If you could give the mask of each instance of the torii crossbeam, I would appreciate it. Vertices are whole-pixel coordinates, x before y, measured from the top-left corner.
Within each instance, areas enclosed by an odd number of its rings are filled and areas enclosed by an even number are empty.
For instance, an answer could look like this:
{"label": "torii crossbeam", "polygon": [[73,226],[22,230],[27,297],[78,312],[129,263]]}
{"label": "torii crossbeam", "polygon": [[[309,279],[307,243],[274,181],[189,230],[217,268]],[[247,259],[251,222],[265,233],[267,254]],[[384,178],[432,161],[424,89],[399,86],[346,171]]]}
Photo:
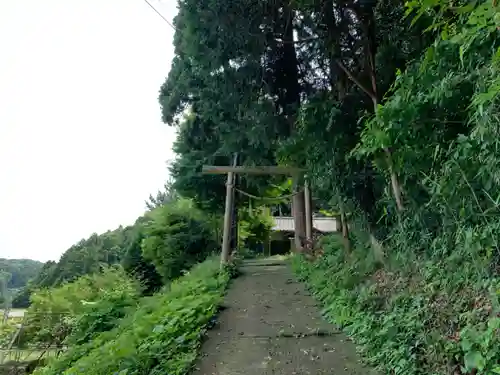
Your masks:
{"label": "torii crossbeam", "polygon": [[240,173],[258,175],[299,175],[305,172],[307,170],[300,168],[291,167],[275,166],[256,166],[252,167],[246,166],[211,166],[207,165],[202,167],[202,174],[219,174],[236,173]]}
{"label": "torii crossbeam", "polygon": [[[202,167],[202,174],[209,174],[214,175],[223,174],[227,174],[225,209],[223,235],[221,258],[221,268],[227,263],[229,258],[231,226],[234,201],[234,174],[271,175],[287,175],[297,177],[305,173],[305,169],[293,167],[275,166],[215,166],[207,165]],[[306,236],[309,240],[312,235],[312,218],[310,194],[307,182],[304,189],[305,197]]]}

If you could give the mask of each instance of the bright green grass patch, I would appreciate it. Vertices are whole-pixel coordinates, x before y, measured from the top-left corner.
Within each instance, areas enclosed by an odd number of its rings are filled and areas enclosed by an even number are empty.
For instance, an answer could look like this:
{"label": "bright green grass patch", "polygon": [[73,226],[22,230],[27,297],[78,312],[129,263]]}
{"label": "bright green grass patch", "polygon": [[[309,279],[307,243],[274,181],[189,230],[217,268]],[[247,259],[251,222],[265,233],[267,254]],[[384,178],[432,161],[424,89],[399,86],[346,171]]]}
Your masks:
{"label": "bright green grass patch", "polygon": [[211,259],[196,266],[188,273],[170,284],[168,290],[142,300],[137,309],[122,320],[118,327],[111,331],[102,334],[88,344],[72,347],[60,358],[52,362],[46,367],[35,371],[36,375],[74,375],[78,374],[93,375],[108,375],[112,374],[129,375],[149,374],[154,375],[165,374],[174,375],[187,374],[196,358],[206,329],[216,313],[230,279],[230,271],[219,272],[219,261]]}

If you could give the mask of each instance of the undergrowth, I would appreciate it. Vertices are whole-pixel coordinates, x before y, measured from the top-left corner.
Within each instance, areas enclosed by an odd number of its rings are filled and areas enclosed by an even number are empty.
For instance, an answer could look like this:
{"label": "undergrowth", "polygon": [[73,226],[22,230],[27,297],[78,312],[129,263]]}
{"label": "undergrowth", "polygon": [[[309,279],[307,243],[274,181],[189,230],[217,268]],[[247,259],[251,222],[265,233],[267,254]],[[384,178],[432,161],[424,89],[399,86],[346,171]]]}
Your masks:
{"label": "undergrowth", "polygon": [[500,330],[499,305],[500,283],[498,279],[477,273],[477,269],[467,262],[444,258],[440,260],[421,259],[408,257],[406,263],[402,263],[401,253],[396,257],[387,257],[383,264],[373,257],[369,248],[359,243],[351,253],[346,254],[337,235],[326,240],[324,257],[312,264],[298,255],[293,260],[294,270],[301,280],[305,281],[315,296],[324,306],[323,315],[331,322],[345,330],[355,341],[367,363],[385,374],[424,375],[443,374],[500,374]]}
{"label": "undergrowth", "polygon": [[74,375],[79,374],[98,375],[121,374],[119,375],[158,374],[180,375],[188,372],[196,358],[204,335],[219,307],[226,288],[234,272],[230,266],[221,272],[219,262],[215,259],[209,259],[193,268],[186,274],[170,284],[168,289],[143,299],[135,310],[128,314],[115,329],[101,334],[88,343],[71,347],[63,356],[53,361],[46,367],[36,370],[35,375]]}

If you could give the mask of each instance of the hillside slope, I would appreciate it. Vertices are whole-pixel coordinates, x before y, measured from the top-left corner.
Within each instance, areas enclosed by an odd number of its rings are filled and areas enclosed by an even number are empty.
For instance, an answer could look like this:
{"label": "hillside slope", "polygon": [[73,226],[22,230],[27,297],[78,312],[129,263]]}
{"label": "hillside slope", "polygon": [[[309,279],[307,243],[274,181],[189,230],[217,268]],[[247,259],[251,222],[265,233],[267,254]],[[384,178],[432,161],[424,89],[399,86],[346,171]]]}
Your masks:
{"label": "hillside slope", "polygon": [[43,263],[35,260],[27,259],[10,259],[0,258],[0,274],[3,280],[7,280],[7,289],[16,289],[23,288],[28,282],[30,280],[36,277],[43,266]]}

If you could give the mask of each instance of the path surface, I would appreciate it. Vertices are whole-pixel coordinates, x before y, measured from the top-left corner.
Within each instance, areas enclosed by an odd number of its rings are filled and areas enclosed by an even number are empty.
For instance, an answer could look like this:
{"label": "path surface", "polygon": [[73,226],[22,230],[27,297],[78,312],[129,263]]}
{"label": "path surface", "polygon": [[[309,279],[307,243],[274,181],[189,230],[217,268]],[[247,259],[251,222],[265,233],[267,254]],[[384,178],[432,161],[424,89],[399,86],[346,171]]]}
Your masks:
{"label": "path surface", "polygon": [[202,349],[202,354],[192,374],[196,375],[317,375],[372,374],[360,364],[353,345],[331,325],[326,323],[321,317],[315,302],[301,283],[297,282],[285,262],[273,259],[247,261],[242,268],[243,275],[236,279],[229,290],[224,303],[225,308],[219,316],[216,326],[210,331]]}

